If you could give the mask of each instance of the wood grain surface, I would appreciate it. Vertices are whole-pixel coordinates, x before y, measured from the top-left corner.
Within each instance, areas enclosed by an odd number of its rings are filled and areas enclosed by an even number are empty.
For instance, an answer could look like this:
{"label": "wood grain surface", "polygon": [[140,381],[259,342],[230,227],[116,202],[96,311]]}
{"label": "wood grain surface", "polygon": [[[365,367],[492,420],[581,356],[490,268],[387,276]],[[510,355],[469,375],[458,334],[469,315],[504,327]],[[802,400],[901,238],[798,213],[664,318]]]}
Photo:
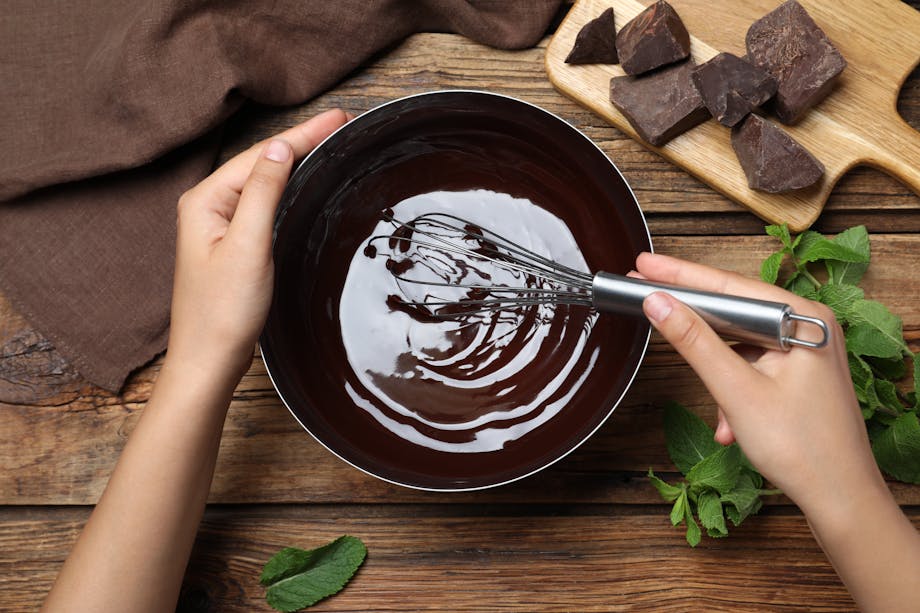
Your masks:
{"label": "wood grain surface", "polygon": [[[845,172],[857,164],[867,164],[889,172],[920,193],[920,136],[896,113],[896,101],[901,85],[920,59],[920,14],[897,0],[849,0],[844,11],[836,0],[804,0],[800,1],[838,47],[849,64],[831,95],[809,112],[797,126],[783,126],[827,167],[824,175],[816,186],[783,194],[770,194],[750,189],[730,144],[730,130],[710,120],[658,148],[647,146],[772,223],[786,223],[797,232],[809,227],[817,218],[834,185]],[[609,102],[609,79],[625,74],[618,65],[569,65],[564,62],[581,27],[612,5],[618,30],[647,6],[651,0],[578,0],[550,42],[546,55],[546,67],[550,80],[563,92],[641,142],[628,120]],[[744,56],[744,36],[751,23],[777,6],[773,0],[742,0],[717,8],[707,0],[675,0],[671,3],[685,21],[691,36],[691,60],[701,64],[723,50]]]}
{"label": "wood grain surface", "polygon": [[[237,389],[228,416],[209,507],[188,572],[179,611],[267,611],[257,579],[261,565],[281,546],[312,547],[346,532],[368,543],[368,561],[345,591],[315,607],[317,611],[679,611],[852,611],[853,603],[815,543],[800,512],[781,496],[724,540],[707,539],[692,551],[643,476],[650,466],[674,476],[661,433],[661,402],[678,399],[712,423],[716,409],[704,388],[674,353],[655,336],[638,380],[609,422],[588,443],[551,469],[508,487],[478,493],[428,494],[387,485],[348,467],[314,443],[281,406],[258,358]],[[136,373],[118,396],[85,383],[31,326],[0,299],[0,611],[36,610],[101,490],[159,372],[159,360]],[[398,96],[444,88],[484,89],[519,97],[560,115],[591,137],[620,167],[645,209],[657,250],[753,275],[772,246],[758,218],[639,144],[590,111],[559,94],[547,80],[543,67],[545,46],[517,52],[495,51],[448,34],[425,34],[411,38],[312,103],[282,110],[250,106],[229,125],[222,160],[260,139],[328,108],[340,107],[359,112]],[[914,351],[920,350],[920,198],[877,170],[861,168],[847,173],[834,189],[816,227],[830,233],[861,222],[872,232],[873,263],[865,281],[868,296],[884,301],[902,317]],[[920,74],[910,77],[898,103],[902,114],[914,126],[920,125]],[[920,487],[892,484],[893,491],[915,523],[920,523]]]}

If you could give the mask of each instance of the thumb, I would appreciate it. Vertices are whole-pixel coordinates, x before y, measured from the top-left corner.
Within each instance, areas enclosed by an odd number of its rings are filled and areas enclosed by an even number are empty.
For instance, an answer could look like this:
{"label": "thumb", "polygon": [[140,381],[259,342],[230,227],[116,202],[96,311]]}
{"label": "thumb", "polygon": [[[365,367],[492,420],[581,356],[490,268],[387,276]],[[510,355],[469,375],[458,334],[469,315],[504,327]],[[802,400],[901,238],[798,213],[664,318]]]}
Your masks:
{"label": "thumb", "polygon": [[755,369],[729,347],[697,313],[667,293],[655,291],[644,300],[643,309],[649,320],[659,332],[678,352],[697,374],[718,403],[730,418],[731,408],[737,405],[738,400],[758,393],[757,389],[760,385],[760,375]]}
{"label": "thumb", "polygon": [[247,244],[270,253],[272,232],[276,210],[290,173],[293,161],[292,147],[285,140],[274,139],[265,146],[254,164],[242,191],[228,231],[228,237],[238,244]]}

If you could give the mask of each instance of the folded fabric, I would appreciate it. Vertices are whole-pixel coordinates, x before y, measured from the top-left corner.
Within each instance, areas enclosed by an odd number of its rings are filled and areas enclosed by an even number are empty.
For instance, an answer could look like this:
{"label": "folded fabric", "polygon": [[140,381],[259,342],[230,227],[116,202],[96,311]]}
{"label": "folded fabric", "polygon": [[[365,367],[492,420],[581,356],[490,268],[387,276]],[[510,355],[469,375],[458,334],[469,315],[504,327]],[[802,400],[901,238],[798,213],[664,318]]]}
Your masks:
{"label": "folded fabric", "polygon": [[377,52],[417,31],[452,31],[498,48],[522,48],[540,40],[561,0],[365,0],[248,2],[227,0],[87,1],[76,3],[47,3],[30,0],[7,0],[0,24],[0,133],[5,141],[0,149],[0,269],[0,290],[88,380],[110,390],[118,390],[129,373],[165,349],[175,241],[175,204],[179,196],[211,170],[219,143],[220,126],[246,99],[273,105],[300,104],[329,88]]}

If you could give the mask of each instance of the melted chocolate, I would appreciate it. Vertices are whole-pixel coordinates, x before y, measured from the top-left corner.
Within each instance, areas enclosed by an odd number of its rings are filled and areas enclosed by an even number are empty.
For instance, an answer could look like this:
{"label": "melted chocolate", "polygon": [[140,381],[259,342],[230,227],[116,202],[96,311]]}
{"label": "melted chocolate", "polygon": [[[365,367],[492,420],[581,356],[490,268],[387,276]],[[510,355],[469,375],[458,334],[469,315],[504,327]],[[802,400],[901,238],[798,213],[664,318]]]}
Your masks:
{"label": "melted chocolate", "polygon": [[[383,215],[400,217],[398,204],[416,196],[441,192],[461,194],[487,190],[489,200],[521,199],[543,208],[568,226],[589,270],[628,271],[637,252],[650,248],[642,217],[627,187],[603,154],[565,123],[513,99],[472,92],[447,92],[402,100],[360,117],[331,138],[296,171],[281,206],[275,245],[276,279],[274,302],[260,345],[274,383],[298,420],[329,449],[360,468],[401,484],[438,489],[464,489],[498,484],[534,472],[572,450],[604,421],[628,386],[644,350],[648,327],[639,320],[605,315],[599,318],[583,308],[518,307],[490,314],[461,313],[458,319],[471,325],[447,325],[433,310],[407,304],[407,296],[391,288],[395,277],[383,268],[388,260],[409,275],[419,273],[419,263],[401,264],[412,252],[407,240],[377,241],[373,250],[364,249]],[[360,304],[381,326],[365,325],[350,339],[343,295],[352,261],[374,257],[382,272],[359,280],[368,303]],[[416,353],[384,348],[380,339],[393,334],[394,321],[406,326]],[[357,372],[351,350],[387,357],[384,365]],[[535,237],[558,259],[574,255],[552,235]],[[457,200],[457,214],[490,228],[488,206],[483,218],[469,213],[468,202]],[[518,229],[533,230],[534,219],[518,216]],[[472,302],[486,297],[479,289],[459,296]],[[485,240],[478,249],[494,248]],[[452,274],[473,274],[460,268]]]}

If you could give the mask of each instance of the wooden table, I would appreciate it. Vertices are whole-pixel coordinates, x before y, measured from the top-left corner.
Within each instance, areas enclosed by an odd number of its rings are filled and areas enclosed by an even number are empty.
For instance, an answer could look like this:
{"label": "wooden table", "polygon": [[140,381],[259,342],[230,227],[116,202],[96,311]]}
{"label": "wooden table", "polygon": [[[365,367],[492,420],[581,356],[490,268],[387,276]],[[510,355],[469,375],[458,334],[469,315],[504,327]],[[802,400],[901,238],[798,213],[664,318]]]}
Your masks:
{"label": "wooden table", "polygon": [[[370,552],[365,564],[345,591],[315,607],[316,611],[425,610],[455,611],[766,610],[848,610],[854,604],[815,542],[801,513],[786,499],[775,500],[724,540],[706,539],[692,550],[668,520],[668,510],[644,476],[649,466],[671,478],[677,475],[667,456],[661,426],[663,401],[674,398],[714,424],[716,406],[692,372],[660,338],[655,336],[636,383],[614,415],[592,439],[560,463],[516,484],[488,491],[447,495],[411,491],[370,478],[333,457],[305,434],[280,403],[257,356],[236,392],[228,417],[208,509],[187,574],[180,611],[269,611],[257,580],[262,564],[281,546],[314,547],[346,532],[364,539]],[[0,298],[0,611],[33,610],[45,595],[101,491],[157,377],[159,361],[136,373],[119,396],[86,384],[28,324]],[[762,233],[764,223],[552,90],[543,71],[543,45],[517,53],[492,50],[448,34],[423,34],[411,38],[309,105],[284,110],[249,108],[231,123],[223,158],[262,138],[335,105],[358,112],[399,96],[441,88],[476,88],[508,94],[540,105],[576,125],[608,153],[629,180],[645,210],[658,251],[755,275],[761,260],[775,245]],[[867,293],[901,315],[914,352],[920,348],[920,199],[892,180],[870,169],[856,169],[840,182],[815,229],[831,233],[862,222],[872,235],[873,261],[864,283]],[[920,126],[920,75],[917,71],[902,92],[901,112],[915,127]],[[892,484],[895,494],[914,522],[920,525],[920,487]]]}

